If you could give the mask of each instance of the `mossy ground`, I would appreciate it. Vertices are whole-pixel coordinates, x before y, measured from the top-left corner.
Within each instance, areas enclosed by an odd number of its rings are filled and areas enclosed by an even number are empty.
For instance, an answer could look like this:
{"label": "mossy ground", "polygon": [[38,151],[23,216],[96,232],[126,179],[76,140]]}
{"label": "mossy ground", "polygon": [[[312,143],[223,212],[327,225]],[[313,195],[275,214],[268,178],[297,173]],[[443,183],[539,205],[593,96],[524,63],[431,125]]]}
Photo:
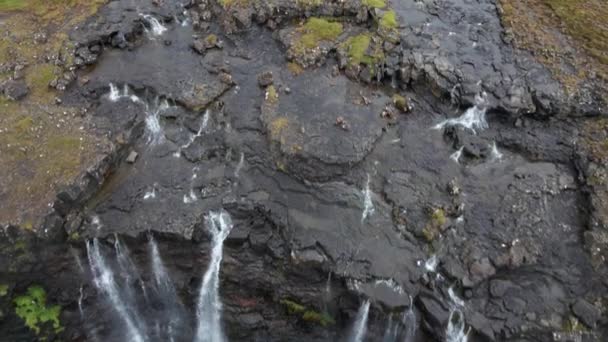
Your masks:
{"label": "mossy ground", "polygon": [[372,42],[373,33],[362,33],[360,34],[349,38],[341,45],[346,51],[349,58],[349,65],[356,65],[363,64],[373,68],[376,65],[381,63],[385,57],[381,46],[377,45],[373,47]]}
{"label": "mossy ground", "polygon": [[312,49],[318,48],[321,42],[332,42],[336,41],[343,31],[343,23],[330,21],[326,19],[312,17],[305,22],[302,26],[297,29],[298,36],[290,48],[292,55],[303,55],[307,53]]}
{"label": "mossy ground", "polygon": [[[24,70],[24,79],[31,91],[26,98],[16,103],[0,96],[0,164],[0,224],[16,224],[28,229],[36,228],[59,187],[72,181],[92,160],[98,140],[84,130],[85,124],[77,109],[64,107],[55,104],[55,97],[59,95],[48,84],[61,73],[61,68],[53,64],[48,57],[67,55],[71,47],[68,38],[68,30],[94,13],[105,0],[0,0],[0,12],[4,14],[0,26],[4,33],[0,37],[0,65],[17,63],[27,66]],[[35,41],[36,34],[44,34],[46,39]],[[7,79],[11,74],[0,74],[0,81]]]}
{"label": "mossy ground", "polygon": [[580,85],[592,75],[596,75],[608,83],[608,2],[600,0],[500,0],[501,18],[503,25],[514,39],[515,46],[531,52],[537,60],[547,66],[556,78],[560,80],[569,94],[575,94]]}

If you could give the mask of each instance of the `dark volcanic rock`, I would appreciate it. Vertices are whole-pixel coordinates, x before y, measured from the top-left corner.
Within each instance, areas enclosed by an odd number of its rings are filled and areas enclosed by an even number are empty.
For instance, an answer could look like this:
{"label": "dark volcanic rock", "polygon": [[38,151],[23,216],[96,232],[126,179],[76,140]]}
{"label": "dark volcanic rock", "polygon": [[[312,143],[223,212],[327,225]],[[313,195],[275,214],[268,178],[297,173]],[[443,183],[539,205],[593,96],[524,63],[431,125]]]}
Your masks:
{"label": "dark volcanic rock", "polygon": [[582,299],[578,299],[574,305],[572,305],[572,310],[577,317],[586,325],[592,329],[596,327],[596,324],[599,320],[601,316],[601,311],[590,303]]}

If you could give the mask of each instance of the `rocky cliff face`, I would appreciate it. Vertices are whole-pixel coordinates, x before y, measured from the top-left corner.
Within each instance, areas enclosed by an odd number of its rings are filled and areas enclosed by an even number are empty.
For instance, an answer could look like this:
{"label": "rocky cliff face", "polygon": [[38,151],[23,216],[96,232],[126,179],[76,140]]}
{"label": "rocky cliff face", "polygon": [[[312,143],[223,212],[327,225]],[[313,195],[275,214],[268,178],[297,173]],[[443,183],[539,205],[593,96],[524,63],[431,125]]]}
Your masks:
{"label": "rocky cliff face", "polygon": [[547,63],[509,44],[495,1],[399,1],[247,1],[137,2],[112,1],[70,32],[72,58],[62,66],[74,76],[54,80],[62,105],[84,109],[87,133],[107,141],[69,185],[59,191],[40,225],[29,231],[7,219],[0,236],[0,330],[8,341],[61,340],[84,341],[170,340],[189,341],[196,335],[200,290],[216,245],[210,213],[224,210],[234,224],[223,245],[219,284],[223,315],[219,327],[229,340],[292,341],[335,341],[349,338],[360,305],[368,298],[371,302],[364,340],[599,341],[606,338],[605,189],[605,104],[602,79],[588,78],[575,97]]}

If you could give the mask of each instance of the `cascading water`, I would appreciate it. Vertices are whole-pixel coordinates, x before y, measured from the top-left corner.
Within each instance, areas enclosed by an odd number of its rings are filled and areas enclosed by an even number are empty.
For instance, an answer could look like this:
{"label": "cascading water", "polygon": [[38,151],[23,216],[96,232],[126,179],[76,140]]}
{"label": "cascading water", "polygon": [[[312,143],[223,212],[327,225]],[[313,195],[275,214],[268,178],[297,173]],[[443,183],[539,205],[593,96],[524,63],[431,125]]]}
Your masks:
{"label": "cascading water", "polygon": [[237,179],[239,176],[239,174],[244,164],[244,153],[241,152],[239,161],[236,167],[234,173],[234,175]]}
{"label": "cascading water", "polygon": [[450,313],[448,324],[446,332],[446,342],[468,342],[468,335],[465,331],[465,325],[464,318],[463,314],[461,310],[457,308],[453,308]]}
{"label": "cascading water", "polygon": [[463,150],[464,147],[462,146],[456,151],[450,155],[450,159],[454,160],[457,163],[459,163],[459,160],[462,154]]}
{"label": "cascading water", "polygon": [[427,272],[435,272],[439,262],[438,258],[436,254],[434,254],[424,263],[424,267]]}
{"label": "cascading water", "polygon": [[201,121],[201,123],[198,130],[196,134],[192,135],[190,135],[188,142],[180,146],[177,151],[173,154],[175,158],[176,157],[180,157],[182,149],[185,149],[189,147],[196,139],[198,137],[202,136],[202,135],[205,131],[208,125],[210,115],[209,110],[206,110]]}
{"label": "cascading water", "polygon": [[128,338],[126,340],[136,342],[145,342],[144,334],[141,330],[141,325],[138,319],[139,315],[133,311],[135,309],[130,307],[119,291],[119,288],[115,280],[114,274],[107,264],[100,250],[98,238],[92,241],[88,241],[86,245],[89,262],[95,286],[104,294],[107,296],[119,316],[124,323],[126,327]]}
{"label": "cascading water", "polygon": [[151,105],[147,103],[145,104],[146,110],[146,115],[145,122],[147,131],[149,135],[148,139],[148,143],[155,145],[160,143],[164,140],[164,136],[162,127],[160,123],[160,113],[164,111],[170,107],[166,99],[160,100],[157,96]]}
{"label": "cascading water", "polygon": [[356,319],[348,342],[362,342],[366,334],[367,330],[367,323],[369,312],[370,304],[370,300],[365,300],[361,305],[357,313]]}
{"label": "cascading water", "polygon": [[371,192],[369,184],[370,182],[370,177],[368,173],[367,178],[367,180],[365,188],[363,192],[364,197],[363,206],[364,206],[361,219],[361,222],[365,221],[366,218],[372,215],[375,211],[374,205],[372,200],[371,197]]}
{"label": "cascading water", "polygon": [[476,129],[482,130],[489,127],[486,118],[486,112],[487,108],[486,101],[487,94],[483,92],[475,97],[475,105],[464,112],[460,117],[447,119],[434,126],[433,129],[442,129],[446,127],[459,125],[472,130],[475,132]]}
{"label": "cascading water", "polygon": [[196,333],[196,342],[222,342],[225,338],[222,330],[221,321],[221,315],[222,305],[219,296],[219,276],[221,263],[223,255],[223,244],[230,232],[233,226],[229,214],[223,210],[219,212],[210,212],[206,219],[208,230],[212,238],[212,245],[211,256],[208,268],[203,278],[200,290],[197,311],[198,325]]}
{"label": "cascading water", "polygon": [[503,155],[498,149],[496,143],[494,141],[490,147],[491,151],[490,156],[491,161],[499,161],[502,159]]}
{"label": "cascading water", "polygon": [[144,25],[146,32],[150,33],[150,32],[155,36],[159,36],[163,34],[167,29],[158,19],[148,14],[144,14],[146,15],[140,14],[149,25],[150,29]]}
{"label": "cascading water", "polygon": [[389,320],[385,329],[382,342],[392,342],[396,341],[398,332],[398,324],[393,321],[393,318],[392,313],[389,317]]}

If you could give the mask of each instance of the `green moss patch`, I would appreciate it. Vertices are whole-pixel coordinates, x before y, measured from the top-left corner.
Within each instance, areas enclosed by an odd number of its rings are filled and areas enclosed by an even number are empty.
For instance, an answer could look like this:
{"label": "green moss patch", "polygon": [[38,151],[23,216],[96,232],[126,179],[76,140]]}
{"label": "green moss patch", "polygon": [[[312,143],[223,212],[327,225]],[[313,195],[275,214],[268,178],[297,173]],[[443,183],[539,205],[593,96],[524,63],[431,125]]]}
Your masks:
{"label": "green moss patch", "polygon": [[30,286],[27,290],[26,294],[14,298],[15,310],[16,315],[25,321],[25,325],[37,334],[40,334],[45,324],[49,323],[55,333],[57,333],[63,330],[59,317],[61,312],[61,308],[59,305],[47,306],[46,299],[46,292],[41,286]]}
{"label": "green moss patch", "polygon": [[382,16],[379,21],[379,28],[382,30],[390,30],[395,29],[398,27],[398,23],[397,19],[396,12],[392,10],[385,12]]}
{"label": "green moss patch", "polygon": [[9,288],[7,284],[0,284],[0,297],[3,297],[7,295],[8,294],[8,290]]}
{"label": "green moss patch", "polygon": [[321,41],[327,41],[331,42],[336,40],[343,30],[342,24],[337,22],[333,22],[320,18],[310,18],[303,26],[302,31],[303,33],[300,39],[300,41],[304,48],[310,49],[318,46]]}
{"label": "green moss patch", "polygon": [[381,46],[371,47],[372,43],[372,33],[363,33],[356,36],[351,37],[344,42],[343,47],[345,49],[349,59],[349,65],[355,65],[364,64],[373,67],[384,60],[384,53]]}
{"label": "green moss patch", "polygon": [[287,309],[287,311],[289,314],[297,316],[304,321],[310,323],[320,325],[324,327],[335,324],[335,321],[328,313],[324,312],[323,313],[308,309],[307,307],[296,302],[288,299],[284,299],[279,302]]}
{"label": "green moss patch", "polygon": [[365,6],[369,8],[385,8],[386,6],[386,1],[384,0],[363,0],[362,3]]}

